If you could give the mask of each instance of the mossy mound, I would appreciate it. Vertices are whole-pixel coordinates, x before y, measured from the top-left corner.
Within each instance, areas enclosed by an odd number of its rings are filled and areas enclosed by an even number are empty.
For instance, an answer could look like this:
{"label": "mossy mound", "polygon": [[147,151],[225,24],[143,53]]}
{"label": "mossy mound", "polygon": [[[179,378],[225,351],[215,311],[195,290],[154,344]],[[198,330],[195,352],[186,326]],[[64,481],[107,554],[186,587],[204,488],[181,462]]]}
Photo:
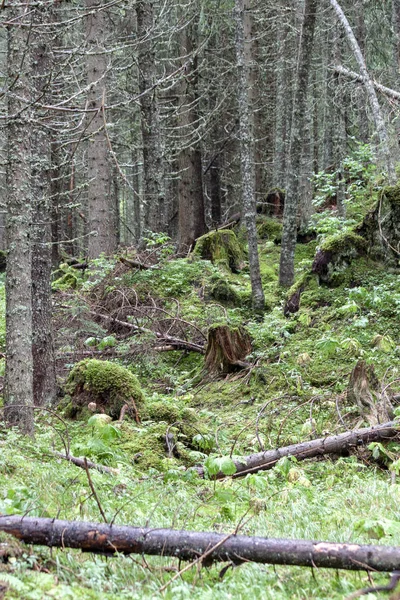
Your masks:
{"label": "mossy mound", "polygon": [[343,283],[343,275],[353,260],[366,251],[367,244],[364,238],[352,231],[337,235],[329,236],[317,251],[314,260],[312,267],[312,273],[317,274],[320,282],[335,287]]}
{"label": "mossy mound", "polygon": [[193,254],[204,260],[210,260],[211,262],[225,267],[236,273],[240,271],[242,262],[244,257],[244,253],[242,248],[235,233],[231,229],[212,231],[204,235],[198,239]]}
{"label": "mossy mound", "polygon": [[242,299],[240,295],[229,283],[226,279],[219,278],[215,278],[212,282],[210,293],[210,296],[218,302],[229,306],[233,306],[237,307],[242,305]]}
{"label": "mossy mound", "polygon": [[[64,390],[70,395],[70,401],[65,409],[66,416],[70,418],[85,418],[91,410],[108,414],[114,419],[118,419],[124,405],[128,405],[128,414],[136,416],[136,408],[139,413],[144,404],[144,396],[137,378],[129,370],[112,362],[93,359],[87,359],[75,364],[69,376]],[[89,409],[89,403],[94,403]]]}
{"label": "mossy mound", "polygon": [[257,233],[259,238],[262,239],[274,241],[276,243],[280,243],[282,236],[282,224],[276,220],[271,218],[265,217],[257,217]]}

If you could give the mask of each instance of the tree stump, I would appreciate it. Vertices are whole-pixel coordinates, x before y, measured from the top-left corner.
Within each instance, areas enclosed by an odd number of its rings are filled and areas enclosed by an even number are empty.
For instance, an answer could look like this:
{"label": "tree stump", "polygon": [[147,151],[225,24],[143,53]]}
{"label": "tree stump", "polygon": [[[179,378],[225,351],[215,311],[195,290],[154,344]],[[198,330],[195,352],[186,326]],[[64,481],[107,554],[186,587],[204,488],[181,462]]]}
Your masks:
{"label": "tree stump", "polygon": [[357,405],[361,416],[367,420],[371,426],[390,421],[393,417],[393,409],[388,391],[383,389],[375,373],[373,365],[367,365],[364,360],[360,360],[353,369],[350,378],[347,391],[347,397],[349,401]]}
{"label": "tree stump", "polygon": [[208,371],[212,373],[227,374],[249,366],[249,364],[243,359],[252,351],[251,339],[246,330],[242,327],[234,328],[224,325],[216,326],[210,328],[208,334],[208,342],[205,357],[205,365]]}

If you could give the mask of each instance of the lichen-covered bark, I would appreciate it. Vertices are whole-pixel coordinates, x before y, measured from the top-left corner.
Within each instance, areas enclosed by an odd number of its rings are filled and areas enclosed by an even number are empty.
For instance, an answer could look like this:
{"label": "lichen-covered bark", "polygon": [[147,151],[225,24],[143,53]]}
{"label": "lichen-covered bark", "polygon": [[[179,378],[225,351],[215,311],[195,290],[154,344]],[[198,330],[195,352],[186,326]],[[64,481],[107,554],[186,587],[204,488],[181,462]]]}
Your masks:
{"label": "lichen-covered bark", "polygon": [[141,124],[143,148],[144,195],[143,209],[145,229],[152,231],[159,232],[165,228],[164,205],[165,198],[163,164],[163,160],[159,110],[156,85],[157,77],[155,49],[156,45],[154,30],[154,0],[141,0],[136,3],[137,25],[139,42],[138,63],[141,116]]}
{"label": "lichen-covered bark", "polygon": [[90,233],[88,252],[90,258],[97,258],[100,253],[111,254],[116,250],[117,242],[117,208],[113,192],[111,163],[103,116],[105,108],[108,59],[108,54],[104,52],[103,44],[107,33],[107,11],[95,9],[99,6],[98,0],[86,0],[86,6],[90,11],[86,17],[87,53],[86,61],[87,73],[87,81],[91,86],[88,95],[88,104],[87,131],[89,138],[87,153],[88,173],[88,212]]}
{"label": "lichen-covered bark", "polygon": [[261,280],[258,251],[256,221],[255,175],[254,154],[254,122],[252,110],[250,89],[252,84],[251,69],[252,54],[251,49],[252,34],[250,12],[250,0],[236,0],[235,5],[236,37],[236,50],[238,77],[238,105],[239,119],[242,197],[242,205],[247,233],[249,265],[252,290],[252,303],[255,310],[260,311],[264,309],[265,300]]}
{"label": "lichen-covered bark", "polygon": [[306,121],[307,93],[309,74],[311,62],[314,33],[318,0],[305,0],[304,15],[300,44],[297,77],[297,84],[294,101],[294,108],[291,133],[290,158],[288,180],[288,187],[285,202],[279,278],[280,285],[290,288],[294,279],[294,256],[297,233],[297,214],[299,202],[299,186],[302,146]]}
{"label": "lichen-covered bark", "polygon": [[[48,405],[55,400],[56,390],[55,360],[51,320],[52,314],[51,287],[52,253],[52,234],[51,229],[52,213],[50,184],[51,162],[51,139],[49,129],[43,126],[48,115],[34,104],[35,118],[32,134],[32,181],[33,211],[32,236],[32,274],[33,368],[34,404],[38,406]],[[51,33],[46,30],[39,35],[33,37],[31,44],[32,66],[32,82],[36,98],[46,98],[48,94],[47,90],[49,73],[52,65],[51,40]],[[51,8],[40,7],[34,11],[34,26],[51,22]]]}
{"label": "lichen-covered bark", "polygon": [[28,29],[19,25],[24,11],[23,5],[16,6],[12,3],[8,8],[8,20],[13,23],[8,28],[8,54],[7,61],[8,71],[7,86],[12,89],[8,96],[7,151],[7,167],[6,171],[7,191],[7,210],[6,231],[8,252],[6,278],[6,354],[5,397],[5,416],[8,424],[16,424],[26,433],[32,433],[34,425],[33,412],[32,341],[31,268],[31,244],[32,198],[30,186],[31,166],[31,127],[29,103],[30,99],[29,77],[30,71],[28,40]]}

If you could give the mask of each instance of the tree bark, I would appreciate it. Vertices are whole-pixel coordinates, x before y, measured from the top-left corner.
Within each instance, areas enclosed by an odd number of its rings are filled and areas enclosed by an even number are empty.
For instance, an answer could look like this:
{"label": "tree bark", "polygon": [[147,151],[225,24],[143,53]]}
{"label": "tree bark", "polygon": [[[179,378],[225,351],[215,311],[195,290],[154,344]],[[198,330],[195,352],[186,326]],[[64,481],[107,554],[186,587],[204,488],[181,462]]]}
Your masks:
{"label": "tree bark", "polygon": [[236,50],[238,74],[238,100],[242,190],[242,204],[247,233],[249,265],[252,290],[252,298],[253,308],[260,312],[264,310],[265,301],[260,272],[256,224],[255,172],[254,157],[255,146],[254,141],[254,116],[252,110],[250,89],[253,82],[251,75],[252,51],[251,53],[252,39],[250,8],[250,0],[236,0],[235,5],[236,35]]}
{"label": "tree bark", "polygon": [[117,246],[117,239],[116,206],[113,198],[112,181],[112,172],[104,121],[105,102],[106,98],[107,61],[108,54],[104,52],[104,44],[107,29],[106,10],[99,10],[99,0],[86,0],[86,6],[88,10],[86,29],[88,51],[87,56],[87,82],[90,86],[88,97],[88,108],[92,111],[88,113],[87,132],[89,139],[87,152],[88,172],[88,214],[90,231],[88,253],[90,258],[96,258],[102,253],[109,255],[115,251]]}
{"label": "tree bark", "polygon": [[197,56],[194,45],[194,24],[192,22],[183,28],[180,34],[180,51],[184,67],[184,75],[182,75],[180,102],[178,117],[178,124],[184,144],[179,153],[178,162],[179,173],[178,194],[178,213],[179,223],[178,227],[179,247],[181,252],[187,252],[193,245],[196,239],[205,233],[206,229],[204,209],[201,150],[196,129],[199,125],[198,102],[197,92],[198,74]]}
{"label": "tree bark", "polygon": [[165,198],[162,148],[157,88],[156,84],[157,78],[157,72],[155,52],[156,43],[153,38],[154,34],[154,0],[141,0],[136,3],[137,27],[139,42],[138,60],[142,139],[143,145],[144,197],[143,207],[144,211],[144,223],[145,229],[155,232],[161,232],[165,228],[164,205]]}
{"label": "tree bark", "polygon": [[[49,129],[42,124],[49,116],[34,104],[35,116],[32,135],[32,174],[33,208],[32,241],[32,308],[33,330],[33,380],[34,402],[37,407],[53,403],[56,396],[56,379],[52,324],[51,274],[52,268],[52,235],[51,226],[52,216],[50,180],[51,168],[51,137]],[[51,47],[51,34],[48,30],[33,37],[31,48],[32,58],[32,78],[35,97],[48,100],[48,81],[53,61]],[[34,26],[51,23],[51,8],[39,7],[34,14]]]}
{"label": "tree bark", "polygon": [[[341,454],[362,445],[368,444],[374,441],[384,441],[395,438],[399,436],[399,424],[393,421],[374,427],[366,428],[350,431],[334,436],[325,437],[280,448],[257,453],[243,458],[241,461],[235,461],[236,471],[232,477],[238,477],[263,470],[268,470],[274,467],[281,458],[292,456],[298,460],[302,460],[328,454]],[[216,476],[217,479],[221,479],[227,476],[220,472]],[[198,472],[200,476],[204,476],[204,470],[199,467]]]}
{"label": "tree bark", "polygon": [[34,429],[33,402],[32,313],[32,260],[31,237],[32,210],[31,177],[31,136],[30,81],[31,72],[28,28],[20,25],[25,16],[25,5],[10,3],[7,16],[10,23],[8,30],[8,87],[7,160],[6,172],[7,192],[7,211],[6,230],[8,250],[6,276],[6,349],[5,398],[5,417],[8,424],[18,425],[24,433],[32,434]]}
{"label": "tree bark", "polygon": [[389,183],[394,183],[396,180],[396,176],[394,164],[389,147],[388,138],[386,127],[375,91],[373,83],[369,75],[362,52],[351,27],[342,9],[337,0],[329,0],[332,7],[335,11],[338,18],[341,23],[346,35],[349,44],[352,50],[359,67],[373,116],[380,144],[380,151],[388,173]]}
{"label": "tree bark", "polygon": [[205,556],[200,562],[204,565],[219,561],[227,561],[237,564],[248,562],[304,566],[314,568],[328,568],[352,570],[371,570],[385,572],[400,570],[400,547],[394,547],[336,543],[243,536],[233,533],[229,535],[205,532],[120,526],[99,523],[66,521],[47,518],[0,515],[0,530],[17,538],[26,543],[51,547],[70,548],[78,548],[85,552],[100,553],[110,555],[117,553],[126,554],[140,554],[175,557],[181,560],[195,560]]}
{"label": "tree bark", "polygon": [[302,146],[306,121],[305,111],[307,110],[307,92],[312,53],[314,33],[318,0],[305,0],[304,15],[299,52],[297,79],[297,84],[294,101],[294,108],[291,133],[290,156],[290,165],[288,179],[288,187],[285,201],[280,262],[279,285],[290,288],[294,279],[294,257],[297,234],[297,215],[299,200],[299,186]]}

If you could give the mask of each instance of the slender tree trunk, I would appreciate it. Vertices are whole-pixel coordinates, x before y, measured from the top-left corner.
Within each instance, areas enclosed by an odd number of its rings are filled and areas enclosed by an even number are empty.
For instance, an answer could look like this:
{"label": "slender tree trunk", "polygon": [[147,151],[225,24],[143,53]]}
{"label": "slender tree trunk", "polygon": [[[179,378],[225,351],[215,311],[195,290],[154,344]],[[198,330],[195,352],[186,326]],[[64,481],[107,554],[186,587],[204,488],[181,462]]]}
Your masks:
{"label": "slender tree trunk", "polygon": [[178,125],[180,129],[184,146],[181,150],[178,157],[179,179],[178,190],[179,244],[180,250],[186,252],[193,244],[195,240],[206,231],[204,208],[201,152],[200,143],[197,137],[196,129],[199,125],[197,86],[198,79],[197,58],[194,45],[194,23],[189,23],[182,31],[180,35],[180,51],[185,67],[185,74],[182,78],[180,104],[178,116]]}
{"label": "slender tree trunk", "polygon": [[28,27],[23,27],[19,24],[26,19],[25,13],[28,9],[28,5],[11,3],[8,7],[8,20],[11,24],[8,29],[8,75],[7,84],[11,91],[8,95],[7,154],[8,159],[6,169],[7,191],[7,219],[6,228],[8,253],[7,258],[6,285],[6,359],[5,390],[5,417],[8,424],[18,425],[24,433],[32,434],[34,429],[33,404],[33,393],[32,324],[32,278],[31,274],[32,262],[31,242],[32,198],[30,185],[31,169],[31,138],[30,79],[29,32]]}
{"label": "slender tree trunk", "polygon": [[299,184],[302,146],[306,121],[305,112],[307,108],[307,94],[309,74],[311,64],[312,50],[318,0],[305,0],[304,17],[300,41],[297,78],[297,84],[294,101],[294,108],[291,134],[290,157],[290,165],[287,194],[285,200],[279,280],[280,285],[287,287],[291,286],[294,280],[294,257],[297,233],[297,215],[299,200]]}
{"label": "slender tree trunk", "polygon": [[106,10],[98,10],[99,0],[86,0],[86,6],[89,11],[86,24],[87,46],[87,82],[91,86],[88,97],[88,107],[91,111],[88,116],[87,132],[89,136],[89,142],[87,151],[88,173],[88,214],[90,231],[88,253],[90,258],[96,258],[102,253],[109,255],[115,251],[117,246],[117,237],[116,214],[112,191],[112,173],[107,140],[104,123],[104,115],[106,98],[107,62],[107,55],[104,51],[104,43],[108,26]]}
{"label": "slender tree trunk", "polygon": [[393,51],[395,74],[396,81],[399,81],[400,67],[400,0],[392,0],[392,20],[393,32],[394,38]]}
{"label": "slender tree trunk", "polygon": [[345,32],[349,44],[352,50],[359,67],[373,116],[380,144],[380,151],[388,173],[389,182],[394,183],[396,179],[394,164],[390,151],[386,126],[381,111],[372,80],[369,75],[362,52],[351,27],[342,9],[337,0],[329,0],[329,1],[337,16]]}
{"label": "slender tree trunk", "polygon": [[144,194],[144,223],[145,229],[156,232],[161,232],[165,227],[164,205],[165,197],[163,159],[157,88],[155,86],[157,79],[155,48],[155,42],[152,36],[154,32],[154,0],[140,0],[136,3],[137,25],[137,30],[139,41],[138,63],[139,73],[139,85],[140,95],[142,140],[143,146]]}
{"label": "slender tree trunk", "polygon": [[[33,105],[35,112],[35,121],[32,134],[32,185],[33,207],[32,238],[32,279],[33,369],[34,403],[39,406],[49,404],[56,399],[56,387],[55,361],[52,328],[51,274],[52,266],[52,248],[50,184],[51,164],[51,138],[49,129],[42,124],[47,115],[40,113],[40,108]],[[42,33],[33,37],[31,44],[32,66],[32,79],[35,97],[43,99],[48,97],[47,84],[52,65],[51,44],[51,33]],[[39,7],[34,14],[34,26],[51,23],[51,8]]]}
{"label": "slender tree trunk", "polygon": [[238,100],[240,143],[242,192],[242,204],[247,233],[250,275],[252,290],[252,298],[253,308],[258,311],[263,311],[265,302],[260,273],[257,238],[256,221],[255,179],[254,156],[254,125],[250,89],[252,84],[251,71],[252,54],[251,49],[252,34],[251,29],[251,19],[249,11],[250,5],[250,0],[235,0],[236,37],[236,48],[238,72]]}

